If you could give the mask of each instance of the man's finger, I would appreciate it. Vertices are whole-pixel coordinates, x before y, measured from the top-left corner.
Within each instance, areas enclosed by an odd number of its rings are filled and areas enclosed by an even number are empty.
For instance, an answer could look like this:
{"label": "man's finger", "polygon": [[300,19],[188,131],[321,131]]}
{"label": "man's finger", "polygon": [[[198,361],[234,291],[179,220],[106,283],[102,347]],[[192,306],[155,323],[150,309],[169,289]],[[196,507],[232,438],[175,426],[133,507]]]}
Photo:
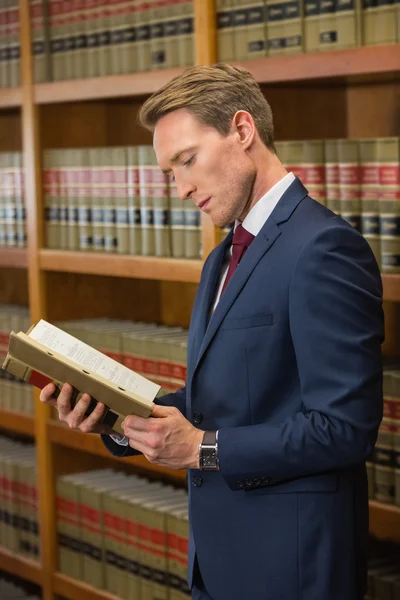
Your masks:
{"label": "man's finger", "polygon": [[98,402],[96,406],[90,415],[85,419],[81,422],[80,429],[85,432],[90,432],[94,430],[99,425],[100,421],[104,414],[105,410],[105,404]]}
{"label": "man's finger", "polygon": [[122,424],[123,427],[127,427],[133,431],[149,431],[151,427],[150,420],[139,416],[129,415],[124,420]]}
{"label": "man's finger", "polygon": [[170,416],[173,412],[177,410],[175,407],[164,406],[160,405],[154,405],[151,415],[152,415],[152,417],[164,418]]}
{"label": "man's finger", "polygon": [[69,384],[64,384],[57,399],[57,408],[59,413],[60,419],[66,419],[71,411],[71,399],[73,391],[73,387]]}
{"label": "man's finger", "polygon": [[43,388],[40,393],[40,401],[48,405],[52,406],[57,407],[57,399],[52,397],[56,389],[56,386],[52,383],[50,383]]}
{"label": "man's finger", "polygon": [[82,396],[76,404],[73,410],[69,413],[68,418],[68,423],[70,427],[75,429],[79,427],[83,420],[86,412],[89,406],[91,399],[88,394],[83,394]]}

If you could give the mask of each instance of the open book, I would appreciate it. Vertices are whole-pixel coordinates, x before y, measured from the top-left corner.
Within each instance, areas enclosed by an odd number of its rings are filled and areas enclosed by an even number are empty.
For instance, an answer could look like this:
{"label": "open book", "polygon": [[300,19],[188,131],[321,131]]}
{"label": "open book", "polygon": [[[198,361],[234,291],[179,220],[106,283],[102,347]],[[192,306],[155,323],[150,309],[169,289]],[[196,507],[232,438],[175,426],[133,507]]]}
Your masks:
{"label": "open book", "polygon": [[42,320],[35,326],[31,327],[27,334],[11,332],[7,357],[2,367],[9,372],[35,386],[41,388],[52,382],[58,387],[54,396],[58,395],[63,383],[70,383],[74,387],[73,405],[84,392],[93,398],[86,414],[87,416],[94,409],[97,401],[103,402],[108,409],[103,416],[102,423],[109,425],[122,434],[121,424],[125,416],[132,414],[147,417],[151,414],[155,398],[161,387],[46,321]]}

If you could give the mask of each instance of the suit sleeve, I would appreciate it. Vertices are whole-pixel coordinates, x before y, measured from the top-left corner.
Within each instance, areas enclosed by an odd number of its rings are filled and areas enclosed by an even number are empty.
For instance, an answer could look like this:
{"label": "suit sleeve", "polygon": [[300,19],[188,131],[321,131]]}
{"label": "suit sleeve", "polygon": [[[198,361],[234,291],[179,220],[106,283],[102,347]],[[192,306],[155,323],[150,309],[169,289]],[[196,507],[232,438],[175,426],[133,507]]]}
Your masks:
{"label": "suit sleeve", "polygon": [[289,315],[291,334],[299,372],[302,409],[277,427],[266,424],[219,430],[219,448],[221,471],[231,489],[238,490],[238,479],[253,477],[267,478],[270,484],[285,480],[358,465],[366,460],[374,446],[383,411],[381,347],[384,335],[381,280],[378,267],[368,244],[358,233],[349,227],[338,225],[320,233],[304,247],[297,260],[292,275],[289,294]]}
{"label": "suit sleeve", "polygon": [[[175,392],[156,399],[154,403],[165,406],[175,406],[184,416],[186,411],[186,387],[184,387]],[[115,456],[122,458],[140,454],[129,446],[123,446],[117,443],[108,435],[102,435],[101,437],[104,444],[109,451]]]}

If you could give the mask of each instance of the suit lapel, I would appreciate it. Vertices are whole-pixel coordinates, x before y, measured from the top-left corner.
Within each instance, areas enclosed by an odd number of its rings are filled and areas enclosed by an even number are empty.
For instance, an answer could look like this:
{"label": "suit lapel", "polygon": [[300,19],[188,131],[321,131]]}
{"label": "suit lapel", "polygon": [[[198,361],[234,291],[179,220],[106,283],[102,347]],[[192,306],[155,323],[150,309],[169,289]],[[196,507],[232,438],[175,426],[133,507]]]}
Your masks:
{"label": "suit lapel", "polygon": [[264,255],[269,250],[281,233],[280,224],[288,220],[300,201],[307,195],[307,190],[296,177],[295,180],[282,196],[272,213],[247,251],[224,291],[216,308],[207,325],[208,316],[211,304],[226,248],[231,243],[232,233],[228,236],[224,244],[217,255],[211,268],[207,279],[204,284],[203,292],[204,296],[201,303],[200,316],[196,349],[199,348],[194,373],[201,359],[230,308],[258,263]]}
{"label": "suit lapel", "polygon": [[197,308],[197,324],[195,330],[195,344],[194,359],[197,360],[198,351],[204,337],[208,322],[212,301],[213,301],[217,283],[220,275],[222,265],[227,248],[231,245],[233,233],[233,228],[223,242],[215,249],[213,257],[210,257],[210,264],[208,270],[202,279],[198,297],[196,300]]}
{"label": "suit lapel", "polygon": [[261,258],[269,249],[280,234],[280,230],[275,223],[271,221],[265,231],[257,236],[247,251],[228,284],[213,314],[210,319],[201,344],[198,356],[196,367],[207,348],[225,316]]}

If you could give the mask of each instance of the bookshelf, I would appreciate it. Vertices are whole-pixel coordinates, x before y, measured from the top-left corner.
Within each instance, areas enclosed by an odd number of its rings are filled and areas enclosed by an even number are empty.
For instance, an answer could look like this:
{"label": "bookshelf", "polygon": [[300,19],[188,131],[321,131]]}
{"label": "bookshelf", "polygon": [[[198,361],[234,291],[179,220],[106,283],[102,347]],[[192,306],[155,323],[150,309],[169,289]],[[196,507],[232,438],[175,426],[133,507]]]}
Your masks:
{"label": "bookshelf", "polygon": [[43,571],[40,564],[10,552],[0,546],[0,565],[1,569],[8,572],[13,575],[17,576],[42,586],[43,578]]}
{"label": "bookshelf", "polygon": [[21,412],[12,412],[4,410],[0,410],[0,428],[12,432],[30,436],[34,437],[35,433],[35,421],[33,416],[28,415]]}
{"label": "bookshelf", "polygon": [[0,109],[7,109],[12,108],[21,107],[22,103],[22,90],[19,86],[18,88],[10,88],[0,89]]}
{"label": "bookshelf", "polygon": [[87,274],[120,277],[126,277],[197,283],[199,282],[203,262],[199,260],[171,259],[152,257],[139,257],[123,255],[108,255],[85,252],[72,252],[42,249],[39,254],[40,260],[40,268],[45,271],[69,272]]}
{"label": "bookshelf", "polygon": [[0,267],[8,267],[21,268],[25,269],[28,265],[28,261],[27,252],[25,249],[13,248],[0,248]]}
{"label": "bookshelf", "polygon": [[[151,137],[136,126],[136,115],[143,99],[183,70],[173,69],[89,79],[36,84],[32,80],[31,36],[28,0],[20,0],[21,28],[21,88],[0,90],[0,150],[11,151],[23,148],[24,156],[28,226],[28,249],[0,249],[0,272],[7,269],[25,294],[21,277],[26,275],[32,321],[104,316],[158,321],[168,325],[188,325],[191,305],[204,261],[197,260],[166,259],[47,250],[44,246],[42,175],[42,151],[60,144],[66,148],[150,143]],[[398,114],[398,83],[400,72],[400,44],[387,46],[259,59],[240,63],[251,71],[267,95],[274,113],[277,139],[311,139],[349,137],[374,137],[399,135]],[[106,450],[98,437],[80,434],[53,420],[50,408],[40,404],[37,396],[35,418],[0,411],[0,424],[9,431],[35,436],[38,452],[42,567],[0,549],[0,562],[3,569],[42,585],[44,600],[53,600],[55,594],[74,600],[116,600],[113,596],[71,579],[57,572],[54,481],[57,475],[66,472],[66,448],[82,457],[82,462],[107,460],[171,479],[181,486],[185,481],[185,473],[168,471],[150,464],[142,457],[134,457],[121,461],[112,457]],[[215,0],[194,0],[196,28],[195,51],[197,64],[210,64],[216,61]],[[387,330],[386,353],[400,357],[397,337],[400,296],[400,275],[383,275]],[[380,537],[400,540],[400,508],[370,502],[371,531]],[[217,243],[218,233],[206,215],[202,215],[202,242],[204,259]],[[9,285],[1,301],[15,301],[15,286]]]}

